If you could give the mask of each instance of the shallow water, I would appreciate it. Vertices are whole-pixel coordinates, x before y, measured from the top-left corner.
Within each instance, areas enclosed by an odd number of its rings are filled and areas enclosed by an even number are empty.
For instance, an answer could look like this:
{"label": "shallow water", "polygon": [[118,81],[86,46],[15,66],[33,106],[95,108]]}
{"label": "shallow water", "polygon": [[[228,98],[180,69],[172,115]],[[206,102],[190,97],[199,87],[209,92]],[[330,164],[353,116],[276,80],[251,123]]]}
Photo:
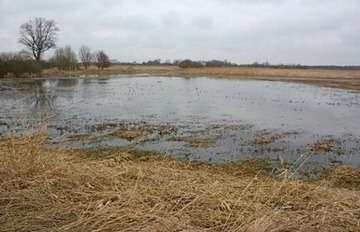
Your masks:
{"label": "shallow water", "polygon": [[[342,163],[359,166],[360,160],[360,93],[343,90],[318,87],[309,85],[279,82],[219,79],[202,77],[192,78],[142,77],[109,77],[103,78],[57,78],[22,81],[10,81],[0,80],[0,136],[8,137],[16,121],[36,121],[42,119],[49,127],[49,144],[56,146],[76,146],[87,147],[110,146],[134,146],[139,148],[160,151],[176,157],[215,162],[227,162],[253,158],[261,158],[277,160],[279,155],[290,163],[307,159],[306,165],[313,169],[324,168]],[[126,131],[137,131],[138,135],[130,137],[114,135],[117,130]],[[330,149],[316,149],[316,144],[328,144]]]}

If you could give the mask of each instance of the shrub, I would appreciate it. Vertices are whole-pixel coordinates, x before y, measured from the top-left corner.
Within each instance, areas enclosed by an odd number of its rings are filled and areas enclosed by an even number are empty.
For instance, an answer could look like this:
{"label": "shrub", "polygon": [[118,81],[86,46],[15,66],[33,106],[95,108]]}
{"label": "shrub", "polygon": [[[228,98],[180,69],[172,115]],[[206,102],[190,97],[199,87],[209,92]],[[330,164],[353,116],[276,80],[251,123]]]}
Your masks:
{"label": "shrub", "polygon": [[61,70],[72,70],[76,69],[77,65],[77,60],[75,52],[74,52],[70,46],[66,46],[62,48],[58,48],[55,52],[54,56],[50,59],[50,63],[55,67],[56,67]]}
{"label": "shrub", "polygon": [[195,61],[191,61],[190,59],[186,59],[186,60],[181,61],[178,66],[183,69],[190,68],[203,68],[204,66],[201,62]]}
{"label": "shrub", "polygon": [[41,70],[41,63],[37,62],[33,60],[27,59],[19,53],[1,53],[0,56],[0,77],[3,77],[9,74],[15,77],[21,77],[25,75],[26,74],[40,74]]}
{"label": "shrub", "polygon": [[96,64],[98,68],[99,69],[104,70],[102,69],[107,68],[111,66],[112,65],[110,61],[109,56],[103,51],[99,51],[95,53],[96,61],[97,59],[97,64]]}

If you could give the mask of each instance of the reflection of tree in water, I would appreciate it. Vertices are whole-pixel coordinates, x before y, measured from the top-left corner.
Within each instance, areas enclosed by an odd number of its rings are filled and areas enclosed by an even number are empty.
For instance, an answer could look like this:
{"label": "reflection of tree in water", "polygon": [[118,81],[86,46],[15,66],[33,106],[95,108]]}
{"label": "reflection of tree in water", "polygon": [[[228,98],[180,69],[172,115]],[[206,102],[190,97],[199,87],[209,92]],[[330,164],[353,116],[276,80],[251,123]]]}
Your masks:
{"label": "reflection of tree in water", "polygon": [[39,82],[34,86],[32,86],[31,91],[27,94],[31,94],[24,103],[29,105],[24,112],[24,117],[29,119],[29,120],[38,122],[42,121],[47,120],[56,116],[56,109],[54,109],[56,100],[57,99],[56,90],[57,81],[49,80]]}
{"label": "reflection of tree in water", "polygon": [[98,84],[107,84],[109,80],[109,78],[98,78],[96,79]]}
{"label": "reflection of tree in water", "polygon": [[39,83],[37,87],[36,87],[34,91],[35,99],[35,103],[34,108],[37,109],[41,108],[42,109],[48,109],[52,110],[53,108],[54,102],[56,97],[52,95],[52,86],[51,82],[47,81],[43,83]]}
{"label": "reflection of tree in water", "polygon": [[59,87],[72,87],[77,85],[78,83],[78,79],[72,79],[68,78],[70,79],[59,79],[57,84],[58,84]]}
{"label": "reflection of tree in water", "polygon": [[54,84],[55,88],[50,88],[50,93],[54,93],[56,96],[66,100],[71,101],[73,98],[74,92],[78,91],[77,90],[77,86],[79,85],[79,79],[77,78],[66,78],[64,79],[58,79],[55,85]]}
{"label": "reflection of tree in water", "polygon": [[82,80],[82,84],[85,85],[90,85],[92,83],[90,78],[85,78],[83,79]]}
{"label": "reflection of tree in water", "polygon": [[36,99],[35,104],[35,108],[48,108],[52,109],[52,104],[54,100],[54,98],[48,91],[44,90],[45,89],[41,87],[35,90],[35,97]]}

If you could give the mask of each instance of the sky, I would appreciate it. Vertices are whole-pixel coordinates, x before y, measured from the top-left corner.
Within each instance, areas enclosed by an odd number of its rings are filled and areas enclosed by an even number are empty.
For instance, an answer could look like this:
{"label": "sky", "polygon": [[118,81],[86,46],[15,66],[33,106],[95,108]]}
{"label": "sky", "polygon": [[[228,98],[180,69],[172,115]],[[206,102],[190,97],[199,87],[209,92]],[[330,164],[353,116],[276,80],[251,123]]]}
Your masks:
{"label": "sky", "polygon": [[[81,45],[87,45],[93,50],[104,50],[111,59],[116,59],[122,62],[142,62],[155,59],[168,60],[182,59],[203,60],[226,60],[239,64],[246,64],[268,62],[272,64],[335,65],[360,65],[360,0],[60,0],[0,0],[0,52],[15,52],[23,49],[18,42],[20,25],[36,17],[42,17],[55,20],[60,30],[58,35],[57,48],[69,45],[77,52]],[[46,57],[52,56],[53,50],[47,52]]]}

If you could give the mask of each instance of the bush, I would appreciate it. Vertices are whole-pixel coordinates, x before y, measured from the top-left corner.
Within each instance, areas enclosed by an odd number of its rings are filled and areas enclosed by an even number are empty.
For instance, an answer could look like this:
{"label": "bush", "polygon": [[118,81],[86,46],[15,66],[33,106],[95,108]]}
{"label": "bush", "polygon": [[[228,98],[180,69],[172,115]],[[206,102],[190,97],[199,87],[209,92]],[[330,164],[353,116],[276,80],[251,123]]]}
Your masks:
{"label": "bush", "polygon": [[6,75],[7,74],[5,62],[0,58],[0,77],[2,77]]}
{"label": "bush", "polygon": [[107,68],[111,66],[112,65],[110,61],[109,56],[103,51],[99,51],[95,53],[96,61],[97,59],[97,64],[96,64],[98,68],[99,69],[104,70],[102,69]]}
{"label": "bush", "polygon": [[203,68],[204,66],[201,62],[193,61],[189,60],[191,59],[187,59],[182,61],[181,61],[178,66],[183,69],[190,68]]}
{"label": "bush", "polygon": [[215,60],[207,61],[205,64],[206,67],[220,67],[231,66],[231,63],[227,62],[226,60],[224,61],[217,60],[213,59]]}
{"label": "bush", "polygon": [[51,63],[53,67],[57,67],[60,70],[75,70],[77,67],[77,61],[76,54],[69,45],[62,48],[58,48],[55,52],[54,56],[50,59],[50,63]]}
{"label": "bush", "polygon": [[41,63],[31,60],[27,59],[20,54],[18,53],[1,53],[0,56],[0,77],[3,77],[9,74],[15,77],[20,77],[25,75],[26,74],[40,74],[42,68],[41,67]]}

